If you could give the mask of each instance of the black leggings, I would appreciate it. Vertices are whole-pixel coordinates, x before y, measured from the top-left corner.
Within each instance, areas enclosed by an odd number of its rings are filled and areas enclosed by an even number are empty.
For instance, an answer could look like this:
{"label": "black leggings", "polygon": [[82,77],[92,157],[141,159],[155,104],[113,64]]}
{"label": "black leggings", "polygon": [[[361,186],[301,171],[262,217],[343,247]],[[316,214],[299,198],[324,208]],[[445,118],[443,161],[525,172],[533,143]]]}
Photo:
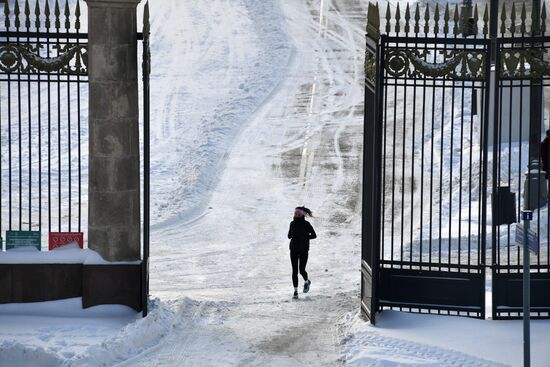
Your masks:
{"label": "black leggings", "polygon": [[292,279],[294,287],[297,288],[298,286],[298,269],[304,280],[304,281],[308,281],[308,275],[305,269],[307,264],[308,256],[308,252],[292,252],[291,250],[290,255],[292,267]]}

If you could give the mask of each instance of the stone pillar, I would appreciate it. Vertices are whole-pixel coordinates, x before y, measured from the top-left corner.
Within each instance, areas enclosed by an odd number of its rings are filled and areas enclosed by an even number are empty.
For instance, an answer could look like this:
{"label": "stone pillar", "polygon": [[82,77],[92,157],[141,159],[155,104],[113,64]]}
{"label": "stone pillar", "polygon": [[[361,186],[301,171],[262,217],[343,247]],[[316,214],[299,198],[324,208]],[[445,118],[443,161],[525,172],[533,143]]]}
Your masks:
{"label": "stone pillar", "polygon": [[88,18],[89,40],[88,51],[89,93],[89,219],[88,225],[89,247],[98,252],[108,261],[140,260],[140,178],[139,171],[138,94],[137,31],[136,8],[140,0],[86,0],[88,5]]}

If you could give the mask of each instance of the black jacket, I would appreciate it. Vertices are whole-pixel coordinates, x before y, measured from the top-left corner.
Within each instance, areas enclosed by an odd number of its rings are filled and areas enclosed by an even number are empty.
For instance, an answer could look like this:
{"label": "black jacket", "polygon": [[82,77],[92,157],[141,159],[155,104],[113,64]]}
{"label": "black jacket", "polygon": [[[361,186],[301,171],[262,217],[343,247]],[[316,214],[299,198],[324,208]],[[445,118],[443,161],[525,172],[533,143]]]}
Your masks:
{"label": "black jacket", "polygon": [[315,232],[311,224],[303,218],[295,218],[290,224],[289,232],[288,233],[288,237],[291,241],[290,242],[290,250],[294,252],[305,252],[309,251],[309,243],[310,239],[314,239],[317,237]]}

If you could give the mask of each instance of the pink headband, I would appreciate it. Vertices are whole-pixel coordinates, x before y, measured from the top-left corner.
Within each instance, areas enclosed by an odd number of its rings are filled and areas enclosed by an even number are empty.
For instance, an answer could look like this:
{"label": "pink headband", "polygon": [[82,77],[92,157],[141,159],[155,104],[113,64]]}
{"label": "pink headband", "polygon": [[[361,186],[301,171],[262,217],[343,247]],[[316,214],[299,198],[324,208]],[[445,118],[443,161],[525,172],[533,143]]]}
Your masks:
{"label": "pink headband", "polygon": [[305,216],[305,212],[303,210],[299,209],[295,209],[294,216],[297,217],[303,217]]}

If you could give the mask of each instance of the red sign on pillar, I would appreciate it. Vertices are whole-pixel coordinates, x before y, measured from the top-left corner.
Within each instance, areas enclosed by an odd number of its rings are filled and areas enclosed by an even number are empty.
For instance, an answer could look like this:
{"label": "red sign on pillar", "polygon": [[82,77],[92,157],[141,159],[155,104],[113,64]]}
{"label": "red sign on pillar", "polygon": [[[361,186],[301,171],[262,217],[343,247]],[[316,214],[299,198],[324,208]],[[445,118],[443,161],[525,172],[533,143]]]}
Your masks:
{"label": "red sign on pillar", "polygon": [[49,250],[51,250],[61,246],[69,244],[73,242],[78,243],[79,247],[83,248],[83,232],[50,232],[48,241],[49,245]]}

